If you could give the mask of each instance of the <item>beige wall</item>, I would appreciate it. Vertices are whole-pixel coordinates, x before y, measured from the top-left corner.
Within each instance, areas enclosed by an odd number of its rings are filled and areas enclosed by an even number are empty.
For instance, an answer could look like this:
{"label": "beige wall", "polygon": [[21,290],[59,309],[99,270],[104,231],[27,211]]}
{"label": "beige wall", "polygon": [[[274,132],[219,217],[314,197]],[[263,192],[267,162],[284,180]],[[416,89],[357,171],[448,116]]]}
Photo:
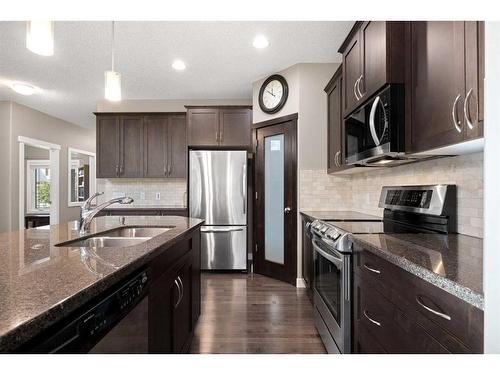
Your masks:
{"label": "beige wall", "polygon": [[[79,207],[68,207],[67,198],[68,187],[67,182],[68,146],[88,151],[95,152],[95,130],[83,128],[16,103],[12,102],[10,121],[7,125],[2,124],[0,139],[9,138],[11,151],[7,161],[2,162],[2,168],[10,168],[9,179],[10,192],[9,197],[11,207],[4,210],[2,206],[2,225],[0,231],[18,229],[19,173],[19,157],[18,136],[24,136],[60,145],[60,185],[59,190],[60,222],[70,221],[79,217]],[[11,220],[4,220],[5,216],[9,216]]]}
{"label": "beige wall", "polygon": [[0,183],[0,232],[10,231],[10,213],[11,209],[10,190],[10,171],[11,165],[9,161],[10,157],[10,126],[11,106],[10,102],[4,101],[0,103],[0,176],[2,176],[2,183]]}
{"label": "beige wall", "polygon": [[251,105],[253,101],[249,98],[247,99],[217,99],[195,100],[188,99],[156,100],[124,100],[114,103],[106,100],[102,100],[97,103],[97,112],[185,112],[186,110],[185,105]]}

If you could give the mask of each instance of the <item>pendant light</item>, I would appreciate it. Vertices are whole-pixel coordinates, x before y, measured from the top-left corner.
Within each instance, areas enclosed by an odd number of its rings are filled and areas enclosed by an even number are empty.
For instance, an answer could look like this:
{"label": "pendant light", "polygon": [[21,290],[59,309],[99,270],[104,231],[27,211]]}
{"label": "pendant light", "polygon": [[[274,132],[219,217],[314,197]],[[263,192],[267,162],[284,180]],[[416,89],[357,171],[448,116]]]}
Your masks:
{"label": "pendant light", "polygon": [[115,27],[115,23],[113,20],[112,25],[112,37],[111,60],[111,71],[105,71],[105,98],[110,101],[121,101],[121,74],[114,70],[114,41]]}
{"label": "pendant light", "polygon": [[54,53],[54,21],[27,21],[26,44],[26,48],[35,53],[44,56],[52,56]]}

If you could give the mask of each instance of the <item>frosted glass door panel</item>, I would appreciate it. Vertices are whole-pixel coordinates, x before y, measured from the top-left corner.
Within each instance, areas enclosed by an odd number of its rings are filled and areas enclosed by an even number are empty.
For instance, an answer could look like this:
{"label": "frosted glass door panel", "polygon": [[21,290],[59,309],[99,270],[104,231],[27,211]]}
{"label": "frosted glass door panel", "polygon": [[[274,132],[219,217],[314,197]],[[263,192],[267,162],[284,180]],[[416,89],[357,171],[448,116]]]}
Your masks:
{"label": "frosted glass door panel", "polygon": [[265,259],[274,263],[284,264],[284,216],[283,212],[284,206],[284,134],[270,136],[265,138],[265,151],[264,149],[265,169],[264,179],[265,185]]}

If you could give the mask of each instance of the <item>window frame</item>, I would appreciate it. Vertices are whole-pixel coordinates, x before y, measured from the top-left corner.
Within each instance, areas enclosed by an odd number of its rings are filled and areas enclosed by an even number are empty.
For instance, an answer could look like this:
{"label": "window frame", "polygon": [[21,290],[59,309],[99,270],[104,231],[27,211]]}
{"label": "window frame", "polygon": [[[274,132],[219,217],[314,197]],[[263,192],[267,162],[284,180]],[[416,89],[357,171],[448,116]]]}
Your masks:
{"label": "window frame", "polygon": [[[35,180],[34,173],[31,173],[36,169],[40,169],[40,167],[44,167],[50,170],[51,165],[50,160],[45,159],[41,159],[33,160],[28,159],[26,162],[26,173],[27,177],[26,192],[26,214],[50,213],[50,206],[45,209],[40,209],[36,208],[35,203],[36,184]],[[50,187],[52,188],[52,172],[51,177]]]}

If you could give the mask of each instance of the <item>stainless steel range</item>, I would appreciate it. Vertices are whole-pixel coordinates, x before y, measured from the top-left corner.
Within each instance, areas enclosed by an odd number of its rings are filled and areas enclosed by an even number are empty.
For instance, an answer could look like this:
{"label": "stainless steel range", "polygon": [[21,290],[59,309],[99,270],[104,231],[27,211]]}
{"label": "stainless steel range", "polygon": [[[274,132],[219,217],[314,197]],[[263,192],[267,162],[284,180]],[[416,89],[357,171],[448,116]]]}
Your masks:
{"label": "stainless steel range", "polygon": [[352,264],[353,234],[376,233],[451,233],[456,231],[456,187],[452,185],[432,185],[428,186],[407,186],[383,187],[378,207],[384,208],[383,220],[376,222],[344,222],[330,222],[318,220],[313,221],[309,227],[314,254],[314,279],[313,283],[315,323],[328,353],[351,353],[352,281]]}

